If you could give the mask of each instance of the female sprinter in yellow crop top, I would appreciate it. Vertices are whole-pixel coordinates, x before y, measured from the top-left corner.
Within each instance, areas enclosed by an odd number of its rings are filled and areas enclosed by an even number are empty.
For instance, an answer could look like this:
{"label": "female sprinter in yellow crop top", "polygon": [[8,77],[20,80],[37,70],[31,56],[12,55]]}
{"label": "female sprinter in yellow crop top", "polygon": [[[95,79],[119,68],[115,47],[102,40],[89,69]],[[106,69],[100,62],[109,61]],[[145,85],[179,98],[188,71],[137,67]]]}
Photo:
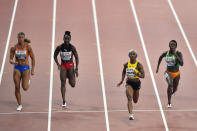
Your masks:
{"label": "female sprinter in yellow crop top", "polygon": [[176,51],[177,46],[177,42],[175,40],[171,40],[169,43],[169,47],[170,49],[171,50],[163,52],[159,59],[158,62],[156,73],[158,73],[160,64],[163,58],[165,57],[166,62],[167,66],[167,70],[165,72],[166,82],[167,80],[168,86],[167,92],[168,98],[168,108],[172,108],[171,101],[171,96],[177,91],[178,83],[179,85],[180,76],[179,65],[183,66],[183,57],[181,52],[180,51]]}
{"label": "female sprinter in yellow crop top", "polygon": [[129,118],[130,120],[134,120],[133,110],[132,99],[136,104],[138,101],[139,95],[139,91],[141,86],[141,82],[139,78],[144,78],[145,76],[145,75],[142,64],[136,60],[137,56],[137,51],[133,50],[130,50],[128,55],[130,59],[131,60],[124,64],[124,67],[122,73],[122,79],[118,84],[117,86],[119,87],[123,82],[125,77],[125,75],[127,75],[126,86],[126,95],[128,100],[128,104]]}
{"label": "female sprinter in yellow crop top", "polygon": [[[25,34],[23,32],[19,32],[18,35],[18,43],[12,47],[11,46],[10,54],[10,58],[9,62],[14,65],[14,71],[13,76],[15,87],[15,94],[18,104],[17,111],[21,111],[23,107],[22,106],[20,90],[20,85],[22,85],[23,90],[26,91],[27,91],[29,87],[30,77],[30,69],[28,57],[30,56],[31,60],[32,67],[31,70],[31,75],[34,75],[35,61],[35,59],[33,51],[30,45],[29,46],[30,41],[25,38]],[[14,61],[14,57],[15,55],[15,59]]]}

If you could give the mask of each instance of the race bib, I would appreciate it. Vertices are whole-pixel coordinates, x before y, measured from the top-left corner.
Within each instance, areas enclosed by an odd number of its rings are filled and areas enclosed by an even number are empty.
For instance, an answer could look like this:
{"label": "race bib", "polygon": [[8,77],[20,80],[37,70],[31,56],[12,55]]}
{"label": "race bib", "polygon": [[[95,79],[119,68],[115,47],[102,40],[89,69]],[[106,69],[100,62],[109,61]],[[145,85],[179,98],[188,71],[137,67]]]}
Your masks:
{"label": "race bib", "polygon": [[22,51],[17,51],[16,49],[15,54],[16,58],[19,59],[26,59],[26,50]]}
{"label": "race bib", "polygon": [[167,66],[175,66],[176,63],[175,58],[176,57],[166,57],[166,60]]}
{"label": "race bib", "polygon": [[133,69],[126,68],[128,69],[126,69],[127,77],[136,77],[135,73],[134,75],[135,70]]}
{"label": "race bib", "polygon": [[72,52],[61,52],[60,55],[61,55],[61,59],[64,60],[70,60],[71,58],[71,56]]}

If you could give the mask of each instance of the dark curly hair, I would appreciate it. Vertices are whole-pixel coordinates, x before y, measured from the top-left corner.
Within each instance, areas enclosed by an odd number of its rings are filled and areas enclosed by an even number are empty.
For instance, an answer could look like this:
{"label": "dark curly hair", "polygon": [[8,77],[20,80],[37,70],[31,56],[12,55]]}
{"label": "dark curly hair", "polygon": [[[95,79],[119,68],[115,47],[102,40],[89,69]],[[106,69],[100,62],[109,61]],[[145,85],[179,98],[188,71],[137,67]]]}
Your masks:
{"label": "dark curly hair", "polygon": [[169,46],[171,42],[174,42],[176,45],[177,47],[177,43],[176,40],[172,40],[169,42]]}
{"label": "dark curly hair", "polygon": [[69,31],[65,31],[64,38],[66,34],[67,35],[71,37],[71,32]]}

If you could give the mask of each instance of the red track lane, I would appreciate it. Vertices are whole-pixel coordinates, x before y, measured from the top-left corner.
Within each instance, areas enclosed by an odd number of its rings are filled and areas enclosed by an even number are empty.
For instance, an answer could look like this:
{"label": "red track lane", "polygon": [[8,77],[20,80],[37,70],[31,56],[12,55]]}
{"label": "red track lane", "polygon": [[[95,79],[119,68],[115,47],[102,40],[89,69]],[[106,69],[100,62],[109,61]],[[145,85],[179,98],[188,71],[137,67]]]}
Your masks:
{"label": "red track lane", "polygon": [[11,19],[14,5],[14,1],[2,0],[0,2],[0,69],[1,69],[3,57],[4,56],[4,52],[7,40],[8,33]]}
{"label": "red track lane", "polygon": [[[65,30],[70,30],[72,37],[71,43],[76,47],[79,54],[79,78],[77,78],[77,83],[75,88],[71,88],[67,80],[66,87],[67,91],[66,96],[66,100],[68,104],[68,111],[79,111],[78,113],[52,113],[52,117],[51,128],[52,131],[59,130],[59,131],[68,130],[76,131],[81,130],[98,130],[96,131],[106,130],[105,119],[104,112],[90,113],[84,113],[80,111],[104,111],[102,94],[100,77],[99,73],[99,69],[97,51],[96,40],[94,26],[92,6],[90,0],[86,0],[82,2],[80,0],[76,0],[68,1],[61,0],[57,2],[57,8],[56,39],[56,46],[63,42],[63,37]],[[54,78],[53,97],[53,110],[61,110],[62,100],[60,90],[60,83],[59,72],[55,63],[54,74],[56,74]]]}
{"label": "red track lane", "polygon": [[[142,87],[140,91],[140,96],[138,104],[134,104],[134,110],[159,110],[158,104],[154,93],[153,86],[143,51],[138,34],[137,28],[135,22],[129,1],[113,0],[104,1],[106,0],[100,0],[96,1],[98,18],[98,22],[100,33],[101,45],[104,73],[106,89],[107,94],[108,110],[127,110],[127,101],[125,93],[125,82],[120,88],[116,87],[117,83],[121,80],[123,65],[125,63],[129,60],[128,55],[128,51],[131,49],[136,49],[139,53],[138,60],[143,64],[146,74],[146,78],[142,82]],[[134,111],[134,113],[136,118],[133,122],[128,119],[129,112],[119,112],[109,112],[109,118],[110,128],[112,131],[129,130],[165,130],[160,112],[138,112]]]}
{"label": "red track lane", "polygon": [[[149,72],[144,55],[133,15],[129,1],[113,0],[97,0],[96,4],[101,45],[105,83],[108,106],[110,127],[111,131],[130,130],[156,130],[165,130],[160,113],[159,111],[143,112],[134,111],[135,117],[134,121],[128,121],[128,112],[113,111],[116,110],[127,110],[124,84],[120,89],[115,86],[120,81],[123,65],[128,59],[127,55],[130,48],[138,50],[139,54],[138,58],[143,65],[146,73],[146,77],[142,82],[142,87],[138,104],[134,104],[134,110],[159,110]],[[51,131],[72,130],[72,131],[85,130],[103,131],[106,130],[103,102],[99,69],[94,25],[91,1],[87,0],[83,1],[77,0],[68,1],[60,0],[57,3],[56,46],[62,42],[63,36],[65,30],[70,30],[72,35],[72,42],[76,47],[78,51],[80,60],[79,71],[79,76],[76,87],[73,89],[67,84],[67,91],[66,98],[68,105],[67,111],[72,112],[52,112]],[[47,130],[48,118],[49,87],[50,75],[51,40],[53,1],[41,1],[37,0],[31,1],[19,0],[18,6],[16,13],[9,49],[17,42],[16,34],[20,31],[24,31],[26,35],[32,42],[31,44],[36,56],[36,75],[31,78],[31,84],[30,89],[26,92],[22,91],[22,100],[24,108],[23,112],[46,112],[39,114],[37,113],[0,115],[0,124],[1,130],[7,130],[11,131],[26,130],[30,131],[41,130]],[[139,1],[134,1],[142,30],[153,71],[156,70],[157,61],[161,53],[168,49],[168,42],[172,39],[178,40],[178,49],[183,53],[185,65],[181,69],[181,78],[178,91],[172,99],[173,109],[178,110],[184,110],[197,109],[195,84],[196,86],[197,69],[195,65],[176,22],[169,6],[166,0],[143,0]],[[195,31],[196,19],[195,20],[196,4],[196,0],[188,0],[187,3],[183,0],[172,0],[172,1],[195,54],[197,54]],[[14,94],[14,85],[12,76],[13,68],[8,62],[9,56],[9,50],[8,52],[2,82],[0,89],[0,113],[4,113],[15,112],[16,106],[16,100]],[[175,131],[192,131],[197,130],[197,127],[195,123],[197,116],[196,112],[188,111],[182,112],[175,111],[171,112],[165,112],[169,129]],[[2,61],[13,9],[14,1],[0,0],[0,69]],[[59,73],[55,63],[54,65],[53,106],[52,111],[61,111],[62,100],[61,99]],[[166,91],[167,85],[164,79],[165,64],[162,61],[159,74],[154,74],[160,95],[161,101],[164,109],[166,109],[167,100]],[[102,111],[100,112],[90,112],[92,111]]]}
{"label": "red track lane", "polygon": [[[24,109],[22,112],[38,112],[43,111],[47,112],[48,110],[49,79],[49,75],[50,65],[50,57],[51,43],[52,7],[52,1],[47,1],[48,3],[47,5],[45,1],[41,1],[37,0],[30,2],[31,1],[19,0],[18,7],[16,11],[15,22],[14,21],[13,31],[10,43],[9,50],[17,41],[17,33],[21,31],[26,33],[27,38],[31,39],[32,43],[31,44],[35,54],[36,60],[36,64],[35,75],[31,79],[31,84],[29,90],[25,93],[21,88],[22,97],[22,101]],[[27,114],[5,115],[0,115],[0,126],[2,130],[16,131],[17,130],[26,130],[30,131],[41,130],[47,130],[48,114]],[[14,85],[12,76],[13,72],[13,66],[8,63],[9,59],[9,53],[6,60],[5,72],[9,72],[3,75],[3,76],[0,94],[0,112],[15,112],[17,104],[14,93]]]}
{"label": "red track lane", "polygon": [[[196,101],[197,97],[195,91],[196,93],[196,87],[197,83],[196,80],[197,74],[197,70],[192,59],[181,33],[175,20],[167,1],[149,0],[150,1],[143,0],[139,1],[135,1],[137,12],[146,44],[153,70],[156,71],[157,61],[161,53],[168,49],[168,44],[171,39],[177,40],[178,44],[178,49],[183,53],[184,61],[184,67],[181,67],[181,78],[179,86],[178,91],[172,98],[172,104],[174,105],[173,109],[177,110],[192,109],[196,109],[197,105]],[[189,130],[197,130],[196,121],[197,116],[195,112],[191,112],[167,112],[165,113],[167,120],[168,125],[170,130],[176,131]],[[154,75],[156,80],[164,109],[166,109],[167,102],[167,98],[166,93],[167,85],[164,79],[163,73],[166,66],[164,62],[162,62],[159,74]]]}
{"label": "red track lane", "polygon": [[[196,57],[197,57],[197,39],[196,34],[197,32],[195,28],[197,25],[197,20],[195,16],[197,13],[197,7],[196,9],[197,1],[195,0],[191,0],[187,1],[181,0],[173,0],[172,2],[173,4],[180,21],[181,21],[181,23],[185,32],[190,43],[193,51]],[[183,8],[188,7],[185,9]]]}

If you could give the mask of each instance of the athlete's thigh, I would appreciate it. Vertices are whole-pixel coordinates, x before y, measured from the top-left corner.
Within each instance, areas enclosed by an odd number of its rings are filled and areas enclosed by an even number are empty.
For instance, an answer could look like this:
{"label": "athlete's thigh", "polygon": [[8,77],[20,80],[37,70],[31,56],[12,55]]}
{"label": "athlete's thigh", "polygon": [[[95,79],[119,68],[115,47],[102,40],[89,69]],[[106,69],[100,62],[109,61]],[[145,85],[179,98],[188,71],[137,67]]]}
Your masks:
{"label": "athlete's thigh", "polygon": [[21,74],[22,78],[22,87],[24,87],[28,86],[28,85],[30,78],[30,70],[25,70],[27,71],[23,71]]}
{"label": "athlete's thigh", "polygon": [[172,86],[173,84],[173,77],[167,72],[165,72],[165,77],[167,82],[169,86]]}
{"label": "athlete's thigh", "polygon": [[20,85],[21,75],[20,71],[16,69],[14,69],[13,74],[13,78],[15,85],[19,85],[18,86]]}
{"label": "athlete's thigh", "polygon": [[180,78],[180,75],[178,75],[175,79],[174,77],[173,86],[176,88],[178,86]]}
{"label": "athlete's thigh", "polygon": [[64,69],[64,67],[61,67],[60,72],[60,80],[62,81],[66,81],[67,74],[67,70]]}
{"label": "athlete's thigh", "polygon": [[67,78],[68,78],[70,82],[75,82],[75,74],[73,66],[72,68],[68,69],[67,72]]}
{"label": "athlete's thigh", "polygon": [[[138,101],[139,95],[139,90],[134,90],[133,97],[134,101]],[[139,88],[140,88],[140,87],[139,86]]]}
{"label": "athlete's thigh", "polygon": [[133,93],[134,91],[132,86],[130,85],[126,85],[126,95],[129,101],[130,100],[133,98]]}

